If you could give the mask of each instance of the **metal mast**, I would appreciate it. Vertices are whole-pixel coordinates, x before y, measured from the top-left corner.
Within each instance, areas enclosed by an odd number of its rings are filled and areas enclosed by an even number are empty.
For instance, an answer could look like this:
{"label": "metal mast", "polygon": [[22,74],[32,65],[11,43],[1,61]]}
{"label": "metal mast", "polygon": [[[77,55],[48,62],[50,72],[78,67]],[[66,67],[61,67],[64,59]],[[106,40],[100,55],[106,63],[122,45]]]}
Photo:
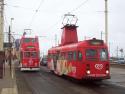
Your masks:
{"label": "metal mast", "polygon": [[108,43],[108,0],[105,0],[105,41],[107,45]]}

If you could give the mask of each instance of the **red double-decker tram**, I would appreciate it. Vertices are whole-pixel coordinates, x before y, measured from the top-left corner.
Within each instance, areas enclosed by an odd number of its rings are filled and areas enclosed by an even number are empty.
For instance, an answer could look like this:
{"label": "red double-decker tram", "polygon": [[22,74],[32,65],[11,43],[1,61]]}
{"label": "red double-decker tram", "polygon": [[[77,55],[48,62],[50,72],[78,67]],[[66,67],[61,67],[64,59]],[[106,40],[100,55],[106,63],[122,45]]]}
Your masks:
{"label": "red double-decker tram", "polygon": [[48,50],[48,68],[56,74],[59,75],[64,75],[77,79],[81,80],[83,79],[98,80],[109,79],[110,77],[110,70],[109,59],[108,48],[106,44],[105,44],[103,40],[100,40],[95,38],[87,40],[81,41],[79,43],[77,36],[77,26],[74,24],[67,24],[62,28],[63,30],[62,37],[60,46],[54,47]]}
{"label": "red double-decker tram", "polygon": [[40,58],[39,54],[40,56],[39,44],[38,37],[37,36],[33,37],[27,36],[23,36],[20,41],[20,69],[21,71],[32,70],[39,70],[40,68],[40,63],[39,65]]}

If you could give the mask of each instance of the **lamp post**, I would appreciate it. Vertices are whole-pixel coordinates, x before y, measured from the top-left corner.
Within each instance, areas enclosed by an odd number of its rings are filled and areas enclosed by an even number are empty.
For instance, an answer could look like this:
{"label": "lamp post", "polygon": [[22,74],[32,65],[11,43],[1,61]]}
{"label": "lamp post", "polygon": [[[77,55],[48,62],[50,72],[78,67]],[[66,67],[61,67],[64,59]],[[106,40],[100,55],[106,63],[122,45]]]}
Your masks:
{"label": "lamp post", "polygon": [[9,59],[10,71],[10,75],[12,71],[12,67],[11,64],[12,66],[11,62],[12,64],[11,59],[11,48],[12,44],[11,39],[12,25],[12,20],[13,22],[14,18],[11,18],[11,25],[9,27],[9,34],[8,32],[9,37],[8,35],[9,41]]}
{"label": "lamp post", "polygon": [[105,41],[107,45],[108,43],[108,2],[107,1],[109,0],[105,0]]}
{"label": "lamp post", "polygon": [[15,18],[11,18],[11,20],[10,27],[12,33],[12,23],[14,19]]}
{"label": "lamp post", "polygon": [[101,40],[103,40],[103,34],[105,34],[102,30],[101,32]]}

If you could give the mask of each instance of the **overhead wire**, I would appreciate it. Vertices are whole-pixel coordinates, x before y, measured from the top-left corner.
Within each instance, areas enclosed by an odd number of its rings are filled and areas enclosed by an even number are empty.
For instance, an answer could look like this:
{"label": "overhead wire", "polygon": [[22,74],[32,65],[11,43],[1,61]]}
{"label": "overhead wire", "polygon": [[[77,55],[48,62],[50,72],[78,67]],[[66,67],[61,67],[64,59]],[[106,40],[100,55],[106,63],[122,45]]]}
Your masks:
{"label": "overhead wire", "polygon": [[[83,2],[75,8],[68,13],[72,13],[80,8],[88,2],[90,0],[86,0]],[[59,19],[56,23],[51,26],[51,27],[56,26],[59,22],[60,21]]]}
{"label": "overhead wire", "polygon": [[[68,13],[71,13],[77,10],[88,2],[90,0],[86,0],[83,2],[75,8]],[[55,22],[51,27],[50,25],[49,29],[54,27],[59,23],[61,19],[63,19],[61,15],[61,17],[57,22],[56,20],[56,24]]]}
{"label": "overhead wire", "polygon": [[34,14],[33,15],[29,24],[29,29],[32,25],[32,23],[36,16],[36,15],[44,1],[45,0],[41,0],[41,1],[37,9],[36,9]]}
{"label": "overhead wire", "polygon": [[89,0],[86,0],[83,2],[75,8],[69,12],[71,13],[77,10],[87,3]]}
{"label": "overhead wire", "polygon": [[32,9],[33,8],[24,7],[16,5],[13,5],[5,3],[5,7],[6,6],[17,8],[28,9],[26,10],[37,11]]}

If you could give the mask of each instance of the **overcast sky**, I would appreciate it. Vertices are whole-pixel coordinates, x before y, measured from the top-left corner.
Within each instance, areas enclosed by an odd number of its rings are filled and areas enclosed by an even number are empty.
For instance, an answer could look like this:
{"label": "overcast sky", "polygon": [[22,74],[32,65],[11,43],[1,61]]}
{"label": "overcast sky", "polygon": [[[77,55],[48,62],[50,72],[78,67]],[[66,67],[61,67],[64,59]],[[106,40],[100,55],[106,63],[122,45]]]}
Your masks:
{"label": "overcast sky", "polygon": [[[104,0],[5,0],[5,21],[5,32],[8,31],[8,27],[10,23],[10,18],[14,18],[12,26],[12,29],[15,34],[22,34],[25,28],[26,29],[31,28],[33,33],[36,35],[43,36],[47,36],[45,37],[41,37],[39,38],[40,42],[41,51],[46,52],[48,48],[49,48],[55,45],[55,34],[57,34],[57,37],[60,42],[60,40],[61,35],[62,31],[61,31],[63,15],[69,12],[76,15],[78,17],[78,21],[77,25],[79,26],[78,29],[78,36],[80,41],[84,40],[85,36],[88,38],[94,38],[92,37],[101,38],[101,32],[102,30],[104,34],[105,29],[104,22],[105,21],[104,16],[104,4],[105,4]],[[120,48],[118,49],[123,48],[125,51],[125,40],[124,42],[125,34],[125,0],[108,0],[108,9],[109,13],[108,16],[109,20],[108,21],[109,39],[110,45],[111,55],[113,54],[115,57],[117,45]],[[20,36],[16,35],[15,37],[16,39]],[[105,36],[103,33],[103,38],[104,40]],[[37,12],[35,11],[38,10]]]}

